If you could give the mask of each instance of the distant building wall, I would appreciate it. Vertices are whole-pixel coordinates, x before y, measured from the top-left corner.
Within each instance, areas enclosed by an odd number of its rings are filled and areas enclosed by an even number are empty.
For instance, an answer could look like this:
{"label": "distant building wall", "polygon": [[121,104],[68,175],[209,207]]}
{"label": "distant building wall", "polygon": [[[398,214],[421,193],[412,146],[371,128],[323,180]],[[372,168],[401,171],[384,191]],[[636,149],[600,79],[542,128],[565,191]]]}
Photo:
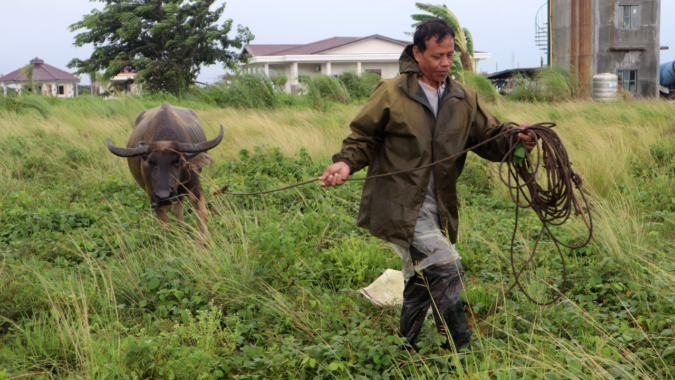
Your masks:
{"label": "distant building wall", "polygon": [[371,39],[369,40],[344,46],[322,53],[320,54],[324,55],[357,54],[401,54],[405,46],[400,44],[378,39]]}
{"label": "distant building wall", "polygon": [[[646,97],[659,97],[658,87],[660,52],[660,0],[551,0],[551,63],[577,72],[587,91],[590,91],[592,76],[604,72],[626,75],[626,84],[635,95]],[[630,12],[625,18],[625,11]]]}

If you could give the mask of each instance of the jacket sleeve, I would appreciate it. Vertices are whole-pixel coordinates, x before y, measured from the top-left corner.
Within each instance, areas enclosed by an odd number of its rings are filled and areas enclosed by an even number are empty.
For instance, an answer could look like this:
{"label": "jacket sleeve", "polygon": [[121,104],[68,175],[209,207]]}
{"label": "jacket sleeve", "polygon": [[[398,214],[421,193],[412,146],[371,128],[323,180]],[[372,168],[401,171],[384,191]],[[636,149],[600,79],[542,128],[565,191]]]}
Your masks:
{"label": "jacket sleeve", "polygon": [[352,174],[371,164],[384,137],[384,130],[389,120],[390,112],[389,98],[386,87],[381,80],[374,93],[364,105],[360,111],[350,124],[350,128],[352,133],[343,140],[341,151],[332,157],[333,162],[343,161],[349,165]]}
{"label": "jacket sleeve", "polygon": [[[507,123],[504,123],[489,113],[482,105],[478,99],[477,94],[473,94],[475,98],[476,109],[474,114],[474,118],[471,122],[470,133],[466,148],[468,148],[489,139],[505,130],[510,128]],[[495,162],[501,161],[508,150],[510,146],[509,140],[506,136],[502,136],[483,145],[474,150],[474,153],[485,159]]]}

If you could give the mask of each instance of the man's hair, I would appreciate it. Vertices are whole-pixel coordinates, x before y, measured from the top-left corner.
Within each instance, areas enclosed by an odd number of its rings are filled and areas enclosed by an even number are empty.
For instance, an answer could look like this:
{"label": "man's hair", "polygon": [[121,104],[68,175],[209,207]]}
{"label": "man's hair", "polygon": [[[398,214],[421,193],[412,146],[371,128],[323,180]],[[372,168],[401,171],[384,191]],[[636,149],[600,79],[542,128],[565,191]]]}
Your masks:
{"label": "man's hair", "polygon": [[445,39],[449,34],[454,41],[455,33],[445,20],[439,19],[429,20],[418,25],[415,32],[413,42],[422,53],[427,49],[426,41],[436,36],[436,42],[439,43]]}

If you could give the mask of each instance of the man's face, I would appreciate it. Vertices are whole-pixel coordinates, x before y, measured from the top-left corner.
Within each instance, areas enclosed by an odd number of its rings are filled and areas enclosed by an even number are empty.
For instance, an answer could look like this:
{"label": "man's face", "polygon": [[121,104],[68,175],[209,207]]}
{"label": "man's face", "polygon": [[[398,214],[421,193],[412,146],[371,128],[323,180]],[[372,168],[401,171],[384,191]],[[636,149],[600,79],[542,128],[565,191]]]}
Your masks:
{"label": "man's face", "polygon": [[421,70],[426,77],[440,83],[446,79],[453,63],[454,55],[454,39],[449,35],[439,43],[437,41],[437,36],[433,36],[426,41],[426,50],[422,53],[417,46],[413,46],[413,52]]}

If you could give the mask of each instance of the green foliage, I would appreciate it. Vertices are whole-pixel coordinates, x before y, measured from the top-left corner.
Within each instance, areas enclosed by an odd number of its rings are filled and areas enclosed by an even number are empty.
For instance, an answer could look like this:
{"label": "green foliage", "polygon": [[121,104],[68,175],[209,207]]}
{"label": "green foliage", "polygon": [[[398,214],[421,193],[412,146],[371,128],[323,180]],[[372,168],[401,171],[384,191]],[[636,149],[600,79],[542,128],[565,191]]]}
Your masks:
{"label": "green foliage", "polygon": [[280,96],[269,79],[263,75],[253,74],[246,74],[232,77],[230,83],[221,82],[218,86],[209,88],[207,91],[210,97],[214,99],[217,105],[221,107],[232,106],[242,108],[274,108],[280,105]]}
{"label": "green foliage", "polygon": [[[413,28],[424,22],[439,18],[445,20],[455,32],[455,45],[456,59],[460,58],[458,67],[466,71],[473,71],[474,43],[473,38],[468,29],[462,27],[457,17],[445,4],[441,5],[437,5],[420,3],[416,3],[417,8],[432,14],[415,14],[410,17],[417,22],[412,25]],[[467,59],[461,59],[462,55]]]}
{"label": "green foliage", "polygon": [[273,84],[275,89],[278,91],[283,91],[283,90],[288,82],[288,78],[286,75],[282,74],[276,74],[272,76],[271,75],[270,79]]}
{"label": "green foliage", "polygon": [[15,113],[32,112],[36,112],[45,117],[49,116],[52,112],[49,100],[42,96],[32,95],[25,93],[20,97],[0,97],[0,108]]}
{"label": "green foliage", "polygon": [[111,78],[126,68],[138,69],[136,81],[144,84],[144,88],[151,92],[166,92],[177,94],[185,90],[194,83],[202,65],[211,65],[222,61],[225,67],[234,68],[241,57],[229,49],[242,47],[249,43],[254,37],[248,29],[240,25],[234,38],[229,38],[233,23],[231,19],[227,20],[220,26],[216,25],[225,9],[225,3],[213,11],[209,9],[215,0],[174,1],[162,0],[148,0],[140,2],[106,0],[103,10],[94,9],[80,21],[70,26],[71,31],[86,30],[75,37],[75,45],[80,47],[89,44],[94,44],[94,51],[88,60],[72,59],[67,67],[78,68],[78,73],[90,73],[105,70],[104,78]]}
{"label": "green foliage", "polygon": [[461,78],[462,82],[475,90],[478,94],[481,99],[491,102],[495,101],[500,98],[499,94],[492,83],[484,75],[466,71],[461,72]]}
{"label": "green foliage", "polygon": [[369,98],[375,90],[377,83],[382,79],[379,75],[372,73],[364,72],[360,75],[354,72],[345,72],[338,78],[347,90],[351,99],[365,100]]}
{"label": "green foliage", "polygon": [[35,95],[40,95],[40,91],[36,91],[35,85],[34,70],[34,64],[30,64],[25,66],[20,69],[21,73],[24,78],[28,83],[24,90],[29,93],[35,93]]}
{"label": "green foliage", "polygon": [[310,103],[314,105],[315,108],[321,111],[325,110],[329,101],[347,104],[352,100],[349,92],[343,83],[335,77],[324,75],[311,76],[305,75],[301,75],[299,78],[299,82],[304,85]]}
{"label": "green foliage", "polygon": [[571,72],[571,71],[560,66],[553,66],[552,68],[546,67],[538,69],[535,77],[541,86],[547,100],[552,101],[570,100],[580,96],[580,83],[577,76]]}
{"label": "green foliage", "polygon": [[512,100],[525,101],[531,102],[538,101],[550,102],[565,101],[579,98],[583,95],[581,85],[576,74],[562,67],[554,66],[552,68],[546,67],[537,70],[533,80],[521,75],[517,75],[512,79],[514,83],[514,88],[509,97]]}

